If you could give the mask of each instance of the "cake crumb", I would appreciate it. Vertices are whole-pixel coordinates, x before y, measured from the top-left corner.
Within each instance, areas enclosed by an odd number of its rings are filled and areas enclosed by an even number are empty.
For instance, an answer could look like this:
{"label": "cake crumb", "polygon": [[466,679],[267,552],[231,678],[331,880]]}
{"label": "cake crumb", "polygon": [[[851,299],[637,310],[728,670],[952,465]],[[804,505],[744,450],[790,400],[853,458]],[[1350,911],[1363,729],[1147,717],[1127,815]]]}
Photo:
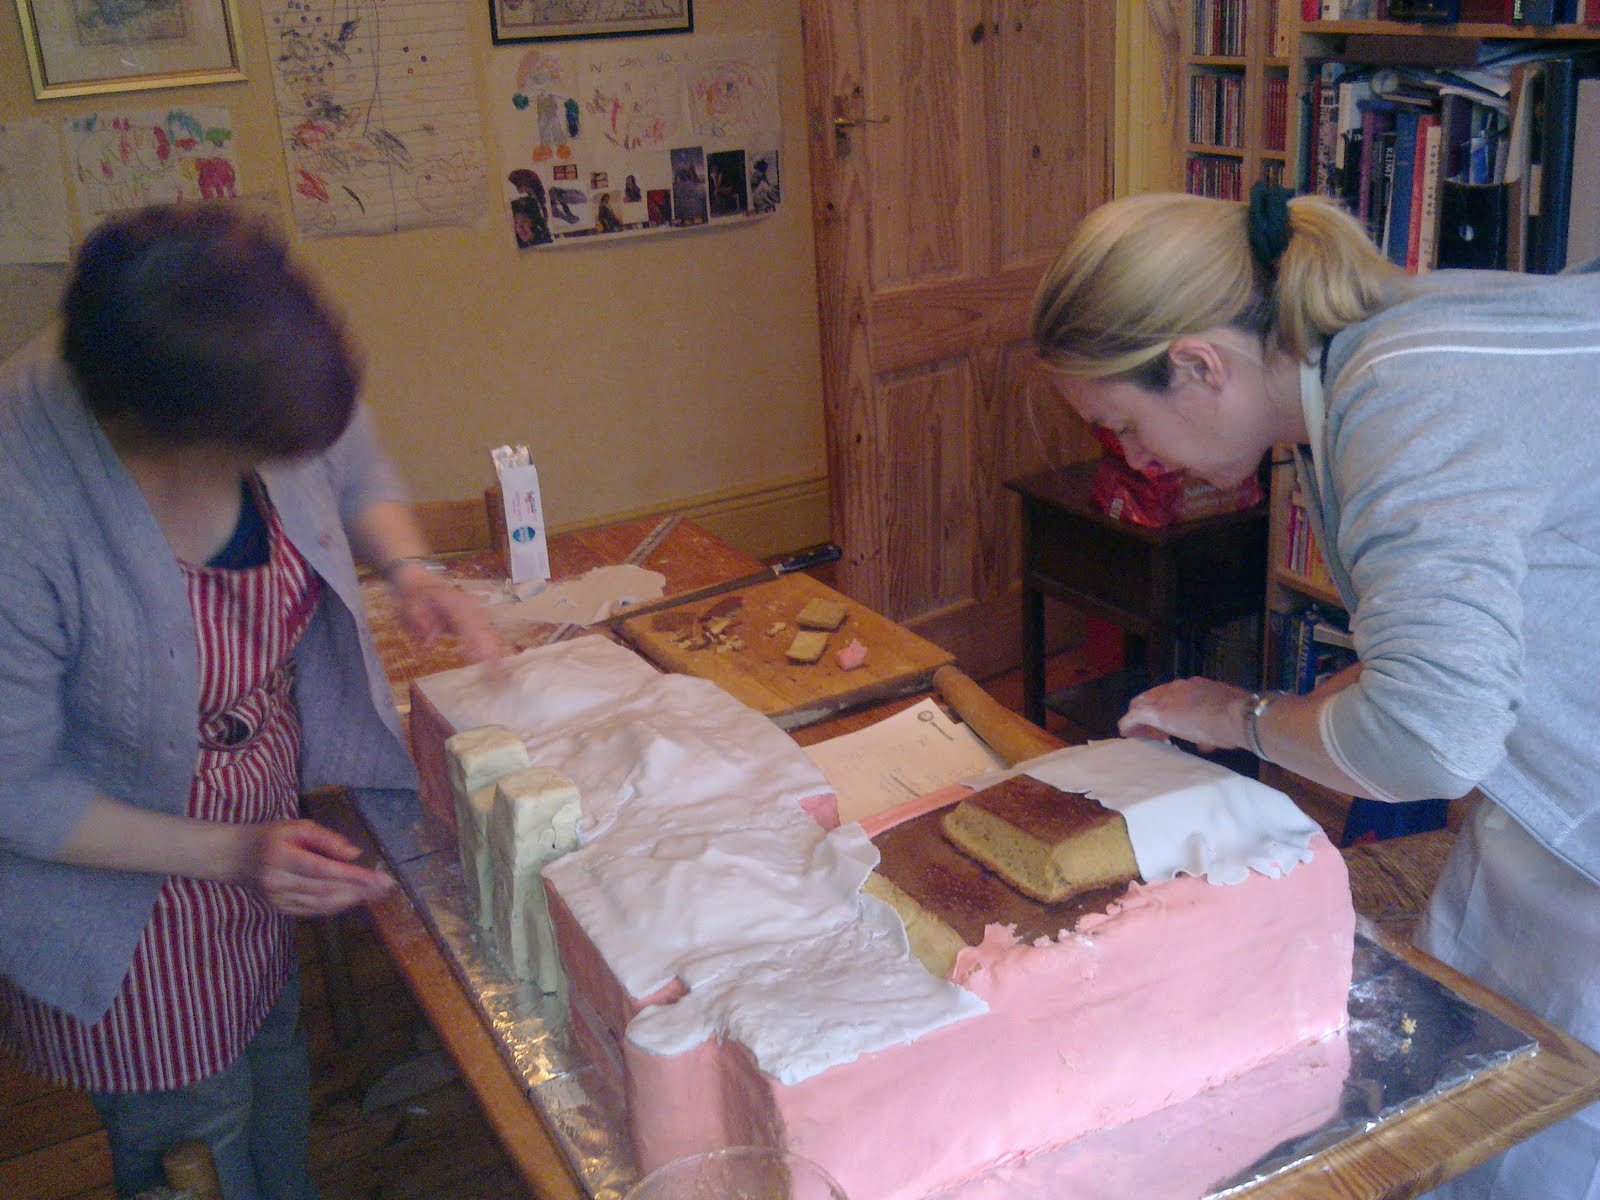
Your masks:
{"label": "cake crumb", "polygon": [[765,632],[765,636],[770,637],[774,637],[788,628],[787,623],[783,621],[775,621],[766,628]]}
{"label": "cake crumb", "polygon": [[1407,1013],[1403,1013],[1401,1021],[1401,1030],[1407,1035],[1411,1035],[1415,1033],[1417,1029],[1417,1021]]}

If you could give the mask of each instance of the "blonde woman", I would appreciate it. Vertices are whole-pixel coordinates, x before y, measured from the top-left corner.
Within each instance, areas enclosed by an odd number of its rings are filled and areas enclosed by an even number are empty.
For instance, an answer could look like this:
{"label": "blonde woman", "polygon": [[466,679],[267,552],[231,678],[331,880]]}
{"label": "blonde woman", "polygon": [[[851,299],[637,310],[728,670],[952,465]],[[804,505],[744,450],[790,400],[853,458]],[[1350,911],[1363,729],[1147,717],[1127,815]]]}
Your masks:
{"label": "blonde woman", "polygon": [[[1600,276],[1596,264],[1555,277],[1447,270],[1412,279],[1390,265],[1335,203],[1257,184],[1249,204],[1178,195],[1131,196],[1091,213],[1040,285],[1032,318],[1037,351],[1054,369],[1060,393],[1084,419],[1115,432],[1135,466],[1155,460],[1226,486],[1240,482],[1275,444],[1293,445],[1311,516],[1350,621],[1360,662],[1305,696],[1258,694],[1204,679],[1178,680],[1137,696],[1120,724],[1124,734],[1183,738],[1208,747],[1241,747],[1339,790],[1385,802],[1465,794],[1477,787],[1486,796],[1459,837],[1417,939],[1426,949],[1593,1045],[1600,1046],[1600,646]],[[1438,1192],[1448,1196],[1569,1200],[1600,1197],[1600,1107],[1590,1108]]]}

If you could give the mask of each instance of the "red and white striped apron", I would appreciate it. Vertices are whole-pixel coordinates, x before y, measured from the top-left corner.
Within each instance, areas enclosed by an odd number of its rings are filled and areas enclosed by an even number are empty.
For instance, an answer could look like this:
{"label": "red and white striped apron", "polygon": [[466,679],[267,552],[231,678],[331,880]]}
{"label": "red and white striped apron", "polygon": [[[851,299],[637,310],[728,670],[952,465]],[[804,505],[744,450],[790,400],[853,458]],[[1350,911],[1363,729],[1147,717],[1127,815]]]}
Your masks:
{"label": "red and white striped apron", "polygon": [[[173,876],[166,879],[119,993],[106,1015],[90,1026],[26,996],[1,979],[0,1007],[10,1008],[10,1042],[32,1070],[60,1084],[105,1092],[155,1091],[182,1087],[219,1072],[237,1058],[279,995],[292,965],[292,918],[274,911],[259,895],[241,886]],[[321,596],[321,581],[287,539],[260,488],[256,497],[269,526],[269,562],[243,570],[182,564],[196,632],[200,683],[200,747],[186,815],[199,820],[247,824],[297,816],[300,726],[290,695],[293,673],[291,654]]]}

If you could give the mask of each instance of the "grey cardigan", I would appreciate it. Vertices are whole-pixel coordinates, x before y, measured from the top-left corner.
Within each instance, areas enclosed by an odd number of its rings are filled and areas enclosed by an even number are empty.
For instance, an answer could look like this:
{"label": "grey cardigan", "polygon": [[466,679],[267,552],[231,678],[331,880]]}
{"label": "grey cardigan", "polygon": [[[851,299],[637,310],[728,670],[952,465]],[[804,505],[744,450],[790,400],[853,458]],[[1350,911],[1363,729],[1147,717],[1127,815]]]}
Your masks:
{"label": "grey cardigan", "polygon": [[[0,972],[26,992],[84,1021],[98,1020],[116,995],[163,880],[159,876],[86,869],[51,861],[93,795],[100,793],[167,814],[184,813],[197,754],[198,666],[184,578],[140,492],[81,402],[48,334],[34,340],[0,370]],[[393,701],[364,618],[346,529],[353,517],[374,501],[405,498],[400,483],[378,451],[368,417],[360,410],[344,436],[324,454],[260,471],[287,535],[328,586],[296,654],[295,697],[303,728],[302,785],[413,787],[415,782]]]}
{"label": "grey cardigan", "polygon": [[1352,614],[1352,633],[1364,670],[1360,683],[1336,697],[1323,713],[1323,740],[1340,766],[1392,799],[1459,795],[1477,785],[1552,851],[1600,882],[1600,274],[1590,267],[1558,277],[1447,271],[1425,278],[1416,295],[1334,336],[1327,355],[1323,472],[1314,489],[1336,581]]}

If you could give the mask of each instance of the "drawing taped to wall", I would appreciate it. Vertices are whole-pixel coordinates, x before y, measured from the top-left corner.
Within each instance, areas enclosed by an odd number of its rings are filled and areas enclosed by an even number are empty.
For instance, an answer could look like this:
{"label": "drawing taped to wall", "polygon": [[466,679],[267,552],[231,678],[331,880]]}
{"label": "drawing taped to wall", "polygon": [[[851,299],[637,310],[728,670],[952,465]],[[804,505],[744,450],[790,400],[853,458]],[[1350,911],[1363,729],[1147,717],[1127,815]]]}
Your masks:
{"label": "drawing taped to wall", "polygon": [[[621,43],[623,48],[590,44],[495,50],[489,68],[491,104],[504,160],[505,198],[513,243],[522,248],[725,224],[778,211],[777,163],[782,141],[775,42],[769,34]],[[534,176],[543,192],[550,239],[544,241],[534,217],[533,188],[523,172]],[[759,175],[752,166],[758,158],[765,164]]]}
{"label": "drawing taped to wall", "polygon": [[269,0],[265,13],[277,108],[287,153],[295,222],[304,236],[384,233],[412,227],[471,223],[480,213],[485,155],[462,10],[457,0]]}
{"label": "drawing taped to wall", "polygon": [[70,235],[65,184],[60,165],[60,139],[55,124],[41,119],[0,123],[0,264],[63,263],[70,258]]}
{"label": "drawing taped to wall", "polygon": [[114,212],[156,203],[237,198],[239,187],[231,122],[226,108],[211,106],[117,113],[92,113],[63,121],[70,176],[75,187],[79,211],[86,224]]}

